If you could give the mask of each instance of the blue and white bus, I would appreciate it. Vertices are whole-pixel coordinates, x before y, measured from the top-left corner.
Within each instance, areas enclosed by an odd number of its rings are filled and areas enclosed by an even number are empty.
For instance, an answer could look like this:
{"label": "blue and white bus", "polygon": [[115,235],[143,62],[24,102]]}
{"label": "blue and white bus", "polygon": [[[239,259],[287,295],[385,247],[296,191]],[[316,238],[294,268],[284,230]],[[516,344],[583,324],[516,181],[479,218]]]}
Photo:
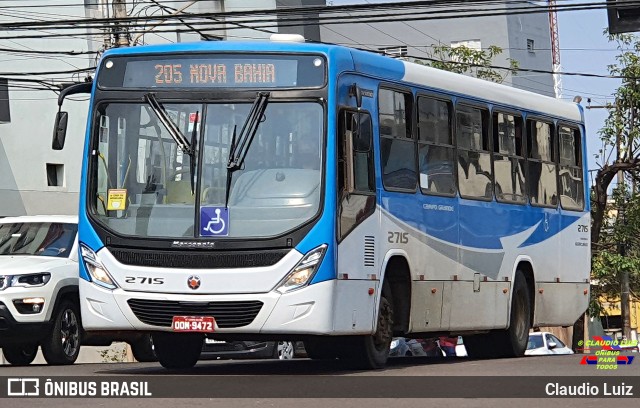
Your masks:
{"label": "blue and white bus", "polygon": [[[67,89],[60,97],[83,91],[92,92],[81,181],[79,238],[81,249],[80,292],[83,329],[112,336],[152,332],[156,352],[164,367],[183,368],[196,365],[204,339],[303,339],[310,358],[340,358],[372,369],[384,366],[393,336],[420,337],[463,334],[469,356],[523,356],[530,327],[572,325],[585,310],[589,299],[590,225],[583,113],[579,105],[350,48],[277,39],[261,42],[208,42],[113,49],[102,56],[94,82]],[[53,148],[63,148],[66,114],[58,115]]]}

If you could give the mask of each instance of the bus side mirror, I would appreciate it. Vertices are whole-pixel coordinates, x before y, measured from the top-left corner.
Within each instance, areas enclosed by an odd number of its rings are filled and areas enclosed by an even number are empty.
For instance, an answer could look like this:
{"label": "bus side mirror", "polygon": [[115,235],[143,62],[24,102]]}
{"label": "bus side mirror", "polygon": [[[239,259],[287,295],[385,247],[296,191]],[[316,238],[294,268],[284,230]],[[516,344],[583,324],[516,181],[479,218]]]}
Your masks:
{"label": "bus side mirror", "polygon": [[62,150],[64,146],[65,142],[66,133],[68,120],[68,112],[60,111],[56,114],[53,134],[52,149],[57,150]]}

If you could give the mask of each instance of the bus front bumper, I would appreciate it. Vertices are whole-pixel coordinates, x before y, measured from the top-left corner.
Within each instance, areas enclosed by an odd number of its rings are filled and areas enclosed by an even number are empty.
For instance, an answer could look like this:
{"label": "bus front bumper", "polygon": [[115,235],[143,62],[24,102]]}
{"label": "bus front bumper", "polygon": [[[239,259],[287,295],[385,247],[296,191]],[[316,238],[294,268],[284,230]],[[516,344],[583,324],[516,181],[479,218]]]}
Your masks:
{"label": "bus front bumper", "polygon": [[[276,292],[249,294],[202,295],[184,294],[169,294],[127,291],[120,289],[108,290],[80,278],[81,313],[84,329],[88,331],[113,331],[130,330],[153,331],[172,331],[171,323],[173,316],[212,316],[216,321],[214,331],[219,333],[301,335],[356,334],[370,334],[373,328],[375,297],[370,294],[369,287],[375,287],[377,292],[377,281],[345,281],[331,280],[318,283],[284,294]],[[341,316],[334,312],[338,303],[354,312],[348,316]],[[354,293],[363,294],[357,297]]]}

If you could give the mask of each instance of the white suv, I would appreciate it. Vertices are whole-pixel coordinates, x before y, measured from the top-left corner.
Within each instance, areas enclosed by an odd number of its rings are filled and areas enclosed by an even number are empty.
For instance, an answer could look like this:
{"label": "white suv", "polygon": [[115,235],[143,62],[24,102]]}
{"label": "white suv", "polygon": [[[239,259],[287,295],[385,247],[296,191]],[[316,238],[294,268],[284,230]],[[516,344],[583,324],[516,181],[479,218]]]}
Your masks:
{"label": "white suv", "polygon": [[5,358],[10,364],[23,365],[33,362],[40,344],[45,360],[50,364],[72,364],[78,356],[82,334],[78,299],[77,218],[69,216],[36,216],[26,217],[0,218],[0,344]]}
{"label": "white suv", "polygon": [[6,360],[13,365],[27,365],[34,361],[39,345],[48,364],[73,364],[77,359],[81,345],[108,346],[114,341],[125,341],[130,344],[134,358],[141,362],[157,361],[150,334],[123,332],[119,336],[111,333],[107,336],[96,333],[87,336],[82,327],[79,304],[78,270],[77,216],[27,216],[0,219],[0,346]]}

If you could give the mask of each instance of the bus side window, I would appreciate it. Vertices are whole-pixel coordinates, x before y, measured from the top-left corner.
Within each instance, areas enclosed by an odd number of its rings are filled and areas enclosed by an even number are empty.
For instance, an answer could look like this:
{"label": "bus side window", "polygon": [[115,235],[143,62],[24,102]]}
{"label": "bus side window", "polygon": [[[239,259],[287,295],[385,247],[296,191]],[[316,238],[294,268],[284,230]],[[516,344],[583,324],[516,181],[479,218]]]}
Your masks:
{"label": "bus side window", "polygon": [[458,183],[460,196],[468,198],[492,199],[493,193],[492,182],[493,178],[488,130],[488,112],[484,109],[462,105],[457,107],[456,116],[456,138],[458,149]]}
{"label": "bus side window", "polygon": [[580,130],[567,126],[562,125],[558,127],[559,145],[559,177],[560,201],[563,208],[574,210],[582,210],[584,207],[584,200],[582,162],[581,158],[582,157]]}
{"label": "bus side window", "polygon": [[499,112],[494,112],[493,117],[493,138],[494,142],[493,151],[495,178],[495,191],[496,199],[501,202],[517,203],[524,204],[526,200],[525,167],[525,159],[523,141],[523,123],[521,117]]}
{"label": "bus side window", "polygon": [[362,112],[359,113],[345,110],[340,113],[338,147],[338,177],[339,237],[343,238],[361,222],[367,217],[372,214],[375,208],[375,185],[372,124],[370,114]]}
{"label": "bus side window", "polygon": [[418,145],[419,167],[420,171],[419,178],[421,190],[425,193],[448,195],[455,195],[456,189],[454,167],[455,163],[454,158],[455,149],[453,142],[451,120],[451,104],[446,101],[423,97],[418,97]]}
{"label": "bus side window", "polygon": [[528,134],[528,138],[529,186],[530,198],[533,205],[552,207],[556,207],[558,203],[557,192],[557,188],[555,138],[554,128],[552,124],[546,122],[531,120],[527,120]]}
{"label": "bus side window", "polygon": [[393,190],[415,191],[417,180],[417,172],[415,158],[416,147],[411,130],[412,94],[384,89],[380,89],[379,94],[380,149],[380,154],[382,165],[382,178],[384,187]]}

